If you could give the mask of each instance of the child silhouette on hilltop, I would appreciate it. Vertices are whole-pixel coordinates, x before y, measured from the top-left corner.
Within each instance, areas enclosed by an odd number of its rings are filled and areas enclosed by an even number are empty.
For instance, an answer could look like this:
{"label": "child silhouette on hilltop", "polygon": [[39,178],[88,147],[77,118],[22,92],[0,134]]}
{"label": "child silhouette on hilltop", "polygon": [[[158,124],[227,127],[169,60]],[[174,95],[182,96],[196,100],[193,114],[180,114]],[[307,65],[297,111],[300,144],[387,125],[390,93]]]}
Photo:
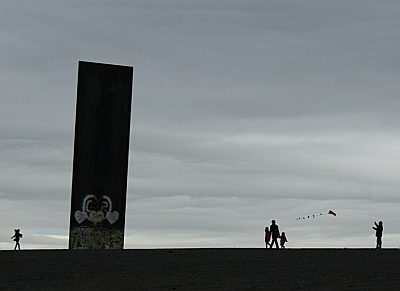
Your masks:
{"label": "child silhouette on hilltop", "polygon": [[11,237],[12,240],[14,237],[14,241],[16,242],[14,249],[15,250],[16,250],[18,246],[18,250],[20,250],[20,244],[19,242],[23,235],[20,233],[20,229],[15,229],[15,233],[14,236]]}
{"label": "child silhouette on hilltop", "polygon": [[283,233],[282,231],[280,238],[280,245],[283,250],[285,247],[285,243],[288,242],[287,238],[284,231]]}
{"label": "child silhouette on hilltop", "polygon": [[271,236],[271,232],[268,227],[265,227],[265,244],[267,249],[269,245],[270,247],[269,241],[270,243]]}

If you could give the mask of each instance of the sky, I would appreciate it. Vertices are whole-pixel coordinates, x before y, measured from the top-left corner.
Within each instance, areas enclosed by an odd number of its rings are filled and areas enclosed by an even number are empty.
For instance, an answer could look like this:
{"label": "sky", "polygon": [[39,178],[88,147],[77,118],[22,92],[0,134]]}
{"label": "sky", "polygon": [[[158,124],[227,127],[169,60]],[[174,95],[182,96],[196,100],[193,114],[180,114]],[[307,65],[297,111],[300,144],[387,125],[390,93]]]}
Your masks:
{"label": "sky", "polygon": [[[288,237],[287,248],[363,248],[376,246],[372,222],[382,220],[384,224],[383,247],[399,248],[400,166],[400,20],[400,2],[392,0],[248,0],[178,0],[8,1],[0,1],[0,231],[0,249],[12,249],[13,228],[20,228],[24,236],[21,242],[22,248],[67,248],[69,223],[78,60],[135,66],[129,163],[125,239],[125,248],[248,247],[264,247],[264,229],[273,218]],[[297,221],[297,217],[329,212],[330,208],[337,213],[336,217],[328,215]]]}

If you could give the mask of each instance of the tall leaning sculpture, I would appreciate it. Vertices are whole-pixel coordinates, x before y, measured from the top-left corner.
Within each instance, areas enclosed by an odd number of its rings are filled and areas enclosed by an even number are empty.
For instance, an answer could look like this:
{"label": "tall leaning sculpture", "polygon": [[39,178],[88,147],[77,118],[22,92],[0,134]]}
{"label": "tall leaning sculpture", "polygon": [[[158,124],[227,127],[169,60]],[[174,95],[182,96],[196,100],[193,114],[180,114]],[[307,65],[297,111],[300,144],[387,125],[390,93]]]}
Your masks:
{"label": "tall leaning sculpture", "polygon": [[133,67],[79,61],[75,129],[70,225],[69,242],[69,249],[123,249],[125,220],[127,179],[132,93],[133,73]]}

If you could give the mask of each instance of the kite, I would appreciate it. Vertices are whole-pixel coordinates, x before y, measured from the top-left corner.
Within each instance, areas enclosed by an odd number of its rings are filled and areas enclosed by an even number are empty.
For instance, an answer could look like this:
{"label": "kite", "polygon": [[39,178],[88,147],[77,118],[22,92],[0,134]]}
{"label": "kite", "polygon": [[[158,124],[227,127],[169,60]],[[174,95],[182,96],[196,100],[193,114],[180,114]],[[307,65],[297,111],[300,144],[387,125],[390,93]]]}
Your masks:
{"label": "kite", "polygon": [[337,215],[334,211],[330,210],[326,213],[322,213],[309,215],[308,216],[298,217],[297,216],[296,221],[300,220],[304,220],[312,218],[313,219],[314,219],[318,216],[329,215],[335,216]]}

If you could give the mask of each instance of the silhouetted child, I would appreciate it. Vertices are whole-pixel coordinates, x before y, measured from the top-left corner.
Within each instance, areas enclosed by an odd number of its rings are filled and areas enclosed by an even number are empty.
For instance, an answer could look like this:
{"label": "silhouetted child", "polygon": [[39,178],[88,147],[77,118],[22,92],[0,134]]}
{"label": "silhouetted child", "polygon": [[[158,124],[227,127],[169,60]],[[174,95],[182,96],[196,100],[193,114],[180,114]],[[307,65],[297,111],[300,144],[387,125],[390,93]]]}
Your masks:
{"label": "silhouetted child", "polygon": [[271,234],[272,240],[270,244],[270,248],[272,248],[275,241],[276,248],[279,249],[278,241],[277,241],[280,236],[279,228],[275,220],[272,220],[272,223],[270,227]]}
{"label": "silhouetted child", "polygon": [[14,237],[14,241],[16,242],[14,249],[15,251],[18,246],[18,250],[20,250],[20,244],[19,242],[21,237],[22,239],[22,234],[20,233],[20,229],[15,229],[15,233],[14,236],[11,237],[12,240]]}
{"label": "silhouetted child", "polygon": [[377,240],[376,249],[381,249],[382,247],[382,240],[383,226],[383,222],[381,221],[380,220],[378,225],[376,222],[374,222],[375,226],[376,227],[372,227],[376,232],[376,236]]}
{"label": "silhouetted child", "polygon": [[286,242],[288,242],[287,238],[285,234],[285,232],[282,232],[281,236],[280,237],[280,244],[281,248],[285,249],[284,248],[286,247],[284,246]]}
{"label": "silhouetted child", "polygon": [[271,232],[270,232],[268,227],[265,227],[265,242],[266,248],[268,248],[271,237]]}

